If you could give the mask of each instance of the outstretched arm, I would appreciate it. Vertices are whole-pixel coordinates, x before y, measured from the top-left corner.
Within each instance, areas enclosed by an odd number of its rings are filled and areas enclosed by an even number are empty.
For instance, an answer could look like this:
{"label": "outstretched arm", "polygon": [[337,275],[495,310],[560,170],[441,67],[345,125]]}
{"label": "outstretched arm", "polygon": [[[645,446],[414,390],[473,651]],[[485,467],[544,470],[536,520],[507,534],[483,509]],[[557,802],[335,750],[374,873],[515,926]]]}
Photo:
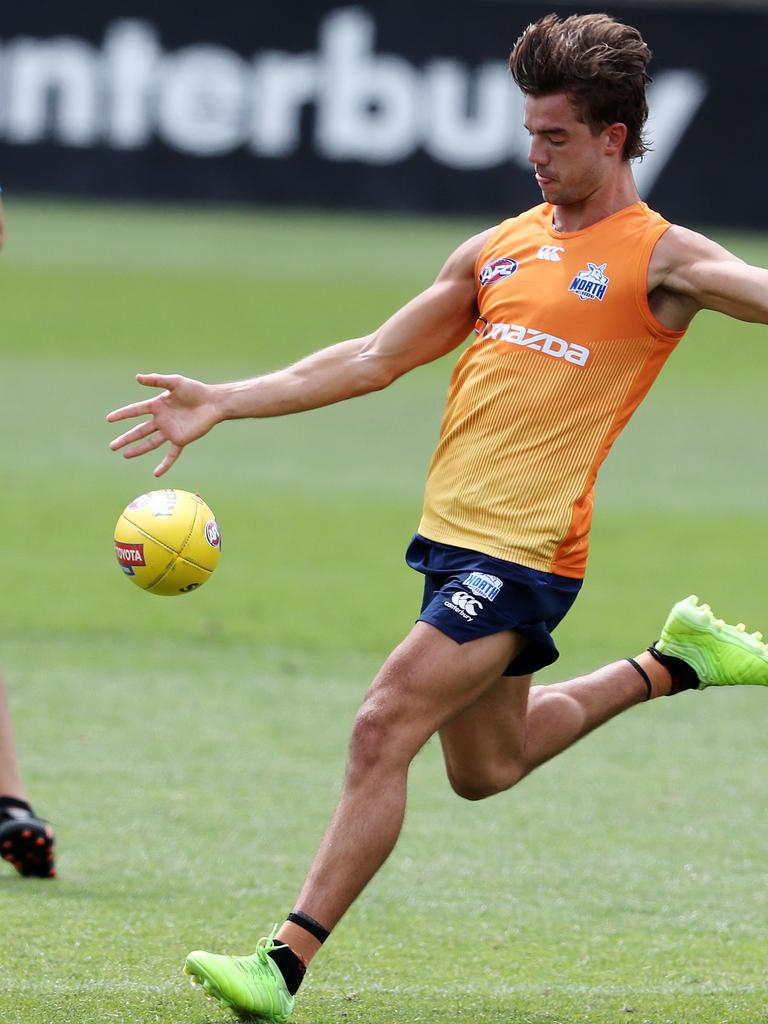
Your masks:
{"label": "outstretched arm", "polygon": [[117,409],[106,416],[110,423],[147,414],[150,418],[117,437],[111,444],[113,450],[123,449],[127,459],[153,451],[168,440],[170,448],[154,472],[159,477],[171,467],[187,444],[205,434],[216,424],[228,419],[270,417],[310,410],[384,388],[400,376],[418,366],[436,359],[460,344],[468,335],[477,317],[474,263],[492,228],[464,242],[447,261],[433,284],[392,316],[372,334],[342,342],[323,349],[282,370],[267,375],[228,384],[212,385],[177,375],[137,374],[139,384],[166,389],[160,395]]}
{"label": "outstretched arm", "polygon": [[685,327],[699,309],[711,309],[747,322],[768,323],[768,269],[751,266],[709,238],[683,227],[673,226],[661,238],[655,247],[649,270],[649,291],[653,300],[653,291],[665,309],[677,306],[676,312],[684,322],[668,324],[674,326]]}

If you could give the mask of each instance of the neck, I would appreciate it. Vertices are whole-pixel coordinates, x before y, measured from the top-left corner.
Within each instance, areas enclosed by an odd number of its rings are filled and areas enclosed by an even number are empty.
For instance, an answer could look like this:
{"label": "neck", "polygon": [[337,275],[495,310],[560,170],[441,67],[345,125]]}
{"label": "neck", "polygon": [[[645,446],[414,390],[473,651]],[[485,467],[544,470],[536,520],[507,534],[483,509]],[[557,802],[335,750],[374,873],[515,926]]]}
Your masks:
{"label": "neck", "polygon": [[622,164],[617,174],[607,181],[602,182],[593,192],[584,199],[567,205],[554,205],[553,224],[556,230],[566,233],[582,230],[639,201],[640,197],[633,177],[630,164]]}

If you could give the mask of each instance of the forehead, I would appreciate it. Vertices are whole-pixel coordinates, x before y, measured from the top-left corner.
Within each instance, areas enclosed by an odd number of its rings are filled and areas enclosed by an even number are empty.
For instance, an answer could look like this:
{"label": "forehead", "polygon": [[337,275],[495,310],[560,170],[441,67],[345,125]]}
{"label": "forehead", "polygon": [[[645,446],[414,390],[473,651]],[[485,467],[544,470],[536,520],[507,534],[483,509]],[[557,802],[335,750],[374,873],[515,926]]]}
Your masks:
{"label": "forehead", "polygon": [[530,131],[537,132],[560,128],[572,131],[584,126],[566,92],[542,96],[526,96],[524,108],[526,126]]}

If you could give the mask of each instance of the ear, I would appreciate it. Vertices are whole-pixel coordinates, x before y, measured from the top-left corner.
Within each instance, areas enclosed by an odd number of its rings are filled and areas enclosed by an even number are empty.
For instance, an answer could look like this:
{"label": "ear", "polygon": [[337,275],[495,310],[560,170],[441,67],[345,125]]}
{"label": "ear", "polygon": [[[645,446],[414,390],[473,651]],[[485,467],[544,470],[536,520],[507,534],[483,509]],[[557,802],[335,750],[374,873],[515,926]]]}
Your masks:
{"label": "ear", "polygon": [[623,123],[617,122],[610,125],[604,130],[605,148],[606,155],[613,155],[617,153],[621,155],[628,133],[627,126]]}

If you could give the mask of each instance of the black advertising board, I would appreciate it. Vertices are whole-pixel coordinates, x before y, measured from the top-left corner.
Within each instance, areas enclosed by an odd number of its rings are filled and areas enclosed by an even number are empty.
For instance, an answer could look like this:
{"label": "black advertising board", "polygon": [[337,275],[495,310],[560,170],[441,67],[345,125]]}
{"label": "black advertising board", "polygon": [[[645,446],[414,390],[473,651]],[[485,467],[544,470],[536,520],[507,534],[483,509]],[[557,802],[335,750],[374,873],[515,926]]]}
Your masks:
{"label": "black advertising board", "polygon": [[[252,4],[217,3],[199,11],[174,3],[120,5],[82,0],[76,5],[36,4],[5,9],[0,31],[0,180],[8,192],[166,199],[190,199],[351,208],[499,214],[530,206],[541,198],[527,163],[527,137],[522,125],[522,103],[506,72],[507,51],[526,24],[550,10],[550,5],[483,0],[412,2]],[[656,149],[635,168],[642,195],[671,218],[680,222],[768,227],[768,208],[755,202],[748,177],[767,163],[765,44],[768,40],[768,11],[580,5],[577,11],[606,10],[639,27],[654,52],[650,133]]]}

